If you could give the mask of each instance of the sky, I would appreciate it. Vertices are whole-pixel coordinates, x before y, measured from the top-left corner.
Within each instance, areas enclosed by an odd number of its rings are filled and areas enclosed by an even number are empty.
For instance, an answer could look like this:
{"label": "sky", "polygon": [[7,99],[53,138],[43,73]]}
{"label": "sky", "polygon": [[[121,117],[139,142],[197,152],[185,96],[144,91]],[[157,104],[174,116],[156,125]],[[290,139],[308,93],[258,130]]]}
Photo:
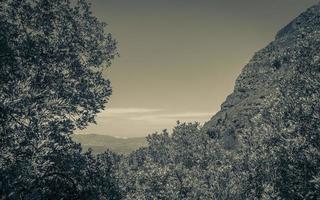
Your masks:
{"label": "sky", "polygon": [[241,70],[253,55],[257,51],[265,46],[274,39],[276,32],[309,7],[320,1],[316,0],[91,0],[93,14],[108,24],[107,31],[112,33],[118,42],[118,50],[120,55],[104,75],[112,81],[113,93],[105,110],[97,115],[97,125],[91,125],[79,133],[102,134],[120,137],[140,137],[166,129],[171,130],[175,125],[177,120],[184,122],[192,122],[196,121],[203,123],[208,120],[220,109],[220,105],[232,91],[235,81]]}

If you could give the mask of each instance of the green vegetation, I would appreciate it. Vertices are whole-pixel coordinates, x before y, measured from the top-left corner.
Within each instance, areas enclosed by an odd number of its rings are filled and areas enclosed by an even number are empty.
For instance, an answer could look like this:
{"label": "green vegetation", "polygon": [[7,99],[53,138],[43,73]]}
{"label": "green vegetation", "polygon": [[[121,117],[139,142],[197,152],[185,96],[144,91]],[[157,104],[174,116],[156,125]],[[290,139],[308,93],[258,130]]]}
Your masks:
{"label": "green vegetation", "polygon": [[128,154],[141,147],[143,147],[147,146],[147,142],[145,138],[141,137],[142,138],[117,138],[110,136],[105,135],[87,134],[74,134],[73,137],[74,141],[81,143],[82,146],[84,150],[91,148],[94,154],[97,154],[102,153],[108,150],[108,149],[111,150],[116,153],[123,154]]}

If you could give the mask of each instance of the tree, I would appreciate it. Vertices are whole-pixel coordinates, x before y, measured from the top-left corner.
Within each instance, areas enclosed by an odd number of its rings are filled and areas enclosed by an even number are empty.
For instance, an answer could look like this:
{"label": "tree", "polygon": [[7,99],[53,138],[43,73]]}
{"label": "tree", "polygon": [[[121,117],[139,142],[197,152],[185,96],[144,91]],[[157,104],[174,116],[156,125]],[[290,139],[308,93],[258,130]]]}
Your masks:
{"label": "tree", "polygon": [[237,199],[237,190],[236,167],[232,167],[233,162],[232,157],[217,141],[211,139],[205,131],[202,131],[198,123],[180,123],[173,129],[173,133],[169,134],[166,130],[159,134],[152,134],[147,137],[149,146],[133,153],[127,158],[121,161],[121,166],[118,174],[121,188],[124,188],[125,199],[221,199]]}
{"label": "tree", "polygon": [[[70,194],[77,194],[81,188],[79,184],[86,184],[79,179],[81,168],[86,166],[87,160],[81,153],[81,147],[72,141],[70,136],[76,128],[83,128],[94,121],[94,117],[105,105],[111,93],[110,82],[103,77],[103,70],[110,66],[112,61],[117,54],[116,47],[116,42],[111,35],[105,31],[106,24],[100,21],[92,15],[89,4],[84,0],[79,0],[74,4],[67,0],[3,0],[0,4],[0,141],[0,197],[13,199],[32,194],[34,198],[49,198],[51,193]],[[61,187],[56,187],[58,183]]]}

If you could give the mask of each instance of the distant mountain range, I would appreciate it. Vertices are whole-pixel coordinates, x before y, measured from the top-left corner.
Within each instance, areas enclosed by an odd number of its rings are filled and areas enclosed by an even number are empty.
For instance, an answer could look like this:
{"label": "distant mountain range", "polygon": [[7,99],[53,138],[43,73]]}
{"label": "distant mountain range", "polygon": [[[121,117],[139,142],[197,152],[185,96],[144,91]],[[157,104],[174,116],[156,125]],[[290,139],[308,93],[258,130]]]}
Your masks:
{"label": "distant mountain range", "polygon": [[106,135],[90,134],[74,134],[73,139],[77,142],[81,143],[84,150],[87,150],[88,148],[92,148],[94,154],[102,153],[108,149],[109,149],[117,153],[123,154],[127,154],[141,147],[147,146],[146,138],[142,137],[136,138],[119,138],[111,136]]}

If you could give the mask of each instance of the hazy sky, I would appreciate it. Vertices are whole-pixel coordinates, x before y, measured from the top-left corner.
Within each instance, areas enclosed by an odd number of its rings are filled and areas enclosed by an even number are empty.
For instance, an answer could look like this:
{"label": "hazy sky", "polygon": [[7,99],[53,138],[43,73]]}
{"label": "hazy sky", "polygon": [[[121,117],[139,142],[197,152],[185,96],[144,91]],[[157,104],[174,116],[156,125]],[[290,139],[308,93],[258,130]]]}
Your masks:
{"label": "hazy sky", "polygon": [[219,110],[221,104],[232,91],[235,80],[242,68],[256,52],[272,41],[276,32],[299,14],[319,0],[91,0],[94,14],[109,24],[108,29],[119,42],[118,48],[120,55],[105,75],[111,80],[113,87],[113,93],[105,111],[99,114],[97,118],[98,125],[92,125],[83,132],[89,133],[104,134],[122,137],[130,137],[143,136],[166,128],[171,129],[177,121],[196,121],[203,122],[209,120],[212,115]]}

